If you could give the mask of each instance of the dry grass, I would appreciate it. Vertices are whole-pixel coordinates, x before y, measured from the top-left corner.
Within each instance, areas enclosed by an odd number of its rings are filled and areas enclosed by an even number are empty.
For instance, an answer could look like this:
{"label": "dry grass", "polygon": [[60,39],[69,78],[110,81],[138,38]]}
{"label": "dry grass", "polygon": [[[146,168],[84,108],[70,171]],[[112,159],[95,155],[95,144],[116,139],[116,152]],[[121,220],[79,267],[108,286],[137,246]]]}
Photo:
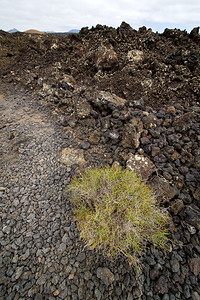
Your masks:
{"label": "dry grass", "polygon": [[146,246],[148,242],[152,243],[155,247],[163,247],[167,241],[168,233],[166,227],[168,220],[168,216],[166,212],[157,206],[156,201],[148,187],[143,183],[138,175],[132,171],[123,169],[120,167],[108,167],[99,169],[96,168],[87,170],[81,179],[74,178],[69,188],[71,192],[71,200],[75,208],[74,210],[81,236],[89,247],[102,250],[109,256],[115,257],[122,253],[128,258],[130,263],[138,263],[138,257]]}

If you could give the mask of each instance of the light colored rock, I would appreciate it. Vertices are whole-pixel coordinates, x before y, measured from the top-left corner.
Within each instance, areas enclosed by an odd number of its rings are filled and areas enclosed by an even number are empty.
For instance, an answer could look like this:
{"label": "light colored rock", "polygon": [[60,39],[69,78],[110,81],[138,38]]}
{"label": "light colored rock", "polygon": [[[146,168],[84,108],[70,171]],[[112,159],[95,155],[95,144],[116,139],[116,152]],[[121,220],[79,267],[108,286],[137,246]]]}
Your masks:
{"label": "light colored rock", "polygon": [[137,155],[139,154],[134,155],[131,153],[130,152],[129,157],[126,163],[126,167],[131,170],[137,173],[141,176],[144,181],[147,181],[153,172],[157,170],[155,165],[151,162],[151,160],[146,157],[145,157],[142,155]]}
{"label": "light colored rock", "polygon": [[142,62],[144,59],[144,52],[139,50],[133,49],[135,50],[132,50],[128,51],[127,57],[128,61],[130,61],[136,63]]}
{"label": "light colored rock", "polygon": [[118,58],[117,53],[113,50],[111,46],[100,46],[95,54],[95,56],[94,61],[96,66],[98,70],[101,70],[110,69],[117,65],[118,65]]}
{"label": "light colored rock", "polygon": [[100,91],[95,94],[94,103],[96,106],[100,107],[104,106],[105,108],[109,103],[114,105],[118,107],[124,107],[126,102],[126,100],[112,93],[104,91]]}
{"label": "light colored rock", "polygon": [[17,199],[16,198],[13,202],[13,204],[15,207],[19,205],[19,200]]}
{"label": "light colored rock", "polygon": [[84,99],[80,98],[80,101],[77,102],[76,107],[76,111],[78,116],[83,119],[89,116],[91,112],[92,108],[91,106],[86,99]]}
{"label": "light colored rock", "polygon": [[77,84],[76,80],[70,75],[65,74],[63,78],[62,82],[68,85],[69,86],[74,88]]}
{"label": "light colored rock", "polygon": [[53,92],[53,88],[49,85],[45,83],[43,83],[43,92],[47,95],[51,95]]}
{"label": "light colored rock", "polygon": [[69,148],[64,148],[61,153],[60,160],[69,167],[71,167],[73,165],[77,165],[81,167],[84,166],[84,165],[86,162],[84,158],[84,151],[79,149]]}
{"label": "light colored rock", "polygon": [[142,80],[141,85],[146,88],[150,88],[152,86],[153,82],[153,80],[151,79],[147,79],[143,81]]}

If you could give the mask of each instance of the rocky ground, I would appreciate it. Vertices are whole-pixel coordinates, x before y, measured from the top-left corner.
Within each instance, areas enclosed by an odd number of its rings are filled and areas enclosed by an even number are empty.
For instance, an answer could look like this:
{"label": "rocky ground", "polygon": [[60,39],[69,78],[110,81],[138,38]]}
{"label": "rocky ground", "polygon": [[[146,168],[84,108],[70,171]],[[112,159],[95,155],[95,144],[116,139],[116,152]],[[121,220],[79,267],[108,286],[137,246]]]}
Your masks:
{"label": "rocky ground", "polygon": [[[198,27],[189,34],[179,30],[167,30],[161,35],[143,27],[137,32],[126,23],[122,23],[118,30],[100,25],[90,30],[84,27],[78,35],[36,35],[0,33],[1,95],[0,107],[1,111],[0,139],[1,149],[0,215],[1,219],[0,232],[1,240],[0,267],[0,299],[172,299],[199,299],[200,259],[199,231],[200,227],[200,153],[199,62],[200,53]],[[167,251],[156,250],[150,245],[141,258],[145,268],[139,278],[123,257],[112,262],[101,254],[86,248],[80,238],[73,216],[66,188],[72,177],[80,174],[87,166],[111,165],[115,162],[139,172],[143,178],[155,193],[160,205],[165,206],[173,219],[170,226],[171,242]]]}

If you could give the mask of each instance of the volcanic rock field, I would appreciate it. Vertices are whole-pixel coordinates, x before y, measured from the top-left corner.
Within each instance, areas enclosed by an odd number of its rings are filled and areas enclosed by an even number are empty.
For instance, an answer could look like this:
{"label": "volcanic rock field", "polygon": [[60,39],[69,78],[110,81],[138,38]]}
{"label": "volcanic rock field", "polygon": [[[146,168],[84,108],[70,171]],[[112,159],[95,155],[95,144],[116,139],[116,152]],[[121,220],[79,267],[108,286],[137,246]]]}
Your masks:
{"label": "volcanic rock field", "polygon": [[[0,235],[0,299],[18,300],[89,299],[132,300],[136,299],[153,300],[200,299],[200,95],[200,43],[199,28],[194,28],[190,33],[176,29],[167,29],[161,34],[153,32],[145,27],[135,30],[123,21],[118,29],[100,25],[90,28],[82,28],[79,34],[52,34],[8,33],[0,30]],[[142,273],[136,277],[136,271],[123,256],[113,261],[102,253],[88,248],[81,239],[73,213],[69,195],[66,189],[73,176],[79,176],[87,167],[98,167],[117,164],[138,172],[154,193],[159,205],[166,208],[172,219],[169,225],[170,241],[167,249],[160,250],[149,244],[140,258],[143,265]]]}

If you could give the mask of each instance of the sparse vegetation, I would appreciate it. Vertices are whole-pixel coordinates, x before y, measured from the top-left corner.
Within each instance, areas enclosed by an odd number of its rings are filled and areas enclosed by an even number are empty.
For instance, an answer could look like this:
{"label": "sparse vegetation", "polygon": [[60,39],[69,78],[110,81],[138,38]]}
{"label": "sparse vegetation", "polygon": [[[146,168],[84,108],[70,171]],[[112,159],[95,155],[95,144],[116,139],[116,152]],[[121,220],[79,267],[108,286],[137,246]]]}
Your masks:
{"label": "sparse vegetation", "polygon": [[158,247],[164,247],[168,239],[168,232],[166,228],[166,224],[169,218],[166,212],[157,205],[154,197],[147,185],[143,183],[138,175],[132,171],[123,169],[120,167],[106,167],[102,168],[88,169],[80,179],[74,178],[69,188],[71,192],[71,200],[74,205],[74,210],[81,236],[85,241],[89,247],[102,250],[109,256],[115,257],[122,253],[128,258],[130,263],[137,264],[139,255],[149,242]]}

